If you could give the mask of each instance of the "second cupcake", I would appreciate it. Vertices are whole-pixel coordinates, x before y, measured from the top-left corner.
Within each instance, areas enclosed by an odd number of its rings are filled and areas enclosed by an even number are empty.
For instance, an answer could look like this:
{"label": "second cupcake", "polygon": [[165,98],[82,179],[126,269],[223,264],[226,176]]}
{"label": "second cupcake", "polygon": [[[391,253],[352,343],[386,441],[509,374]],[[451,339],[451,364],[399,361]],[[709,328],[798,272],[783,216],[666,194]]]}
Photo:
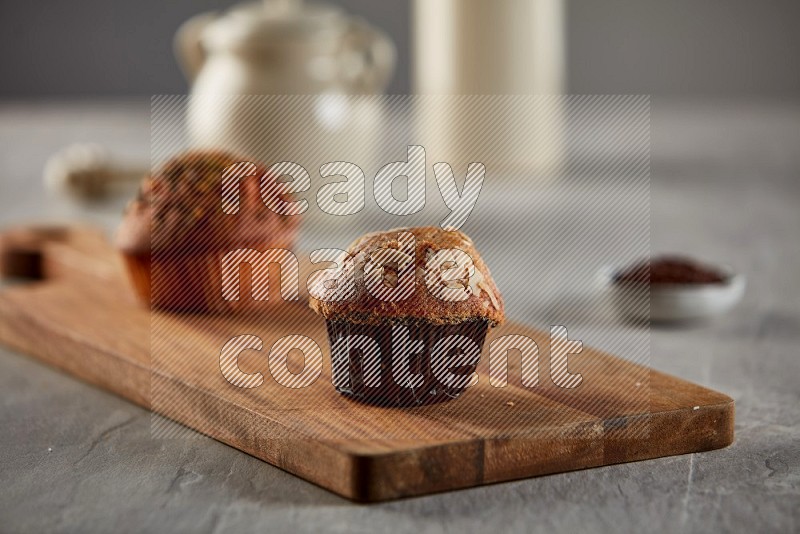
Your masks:
{"label": "second cupcake", "polygon": [[199,312],[241,308],[261,304],[245,297],[237,301],[226,301],[221,294],[221,260],[226,253],[239,248],[267,249],[292,247],[299,217],[278,215],[263,205],[259,189],[259,178],[266,170],[257,164],[248,178],[240,179],[238,186],[240,208],[236,214],[223,213],[222,183],[224,172],[237,164],[253,166],[247,160],[225,152],[203,150],[183,153],[170,160],[154,173],[143,180],[138,196],[128,207],[116,237],[117,248],[121,251],[136,293],[142,301],[156,309]]}

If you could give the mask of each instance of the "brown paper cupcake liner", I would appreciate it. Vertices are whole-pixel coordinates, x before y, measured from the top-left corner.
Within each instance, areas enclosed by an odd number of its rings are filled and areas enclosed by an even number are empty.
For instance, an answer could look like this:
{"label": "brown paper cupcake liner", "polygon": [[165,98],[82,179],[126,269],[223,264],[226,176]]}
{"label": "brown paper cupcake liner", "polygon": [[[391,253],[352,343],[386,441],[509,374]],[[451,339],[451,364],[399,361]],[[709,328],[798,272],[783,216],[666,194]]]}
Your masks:
{"label": "brown paper cupcake liner", "polygon": [[151,297],[151,255],[148,253],[144,254],[122,254],[123,259],[126,270],[133,289],[136,296],[143,304],[150,305]]}
{"label": "brown paper cupcake liner", "polygon": [[[455,324],[439,325],[420,320],[410,321],[389,321],[379,324],[364,324],[343,320],[327,320],[327,328],[332,349],[339,343],[345,345],[333,353],[332,371],[335,388],[341,393],[355,400],[381,406],[417,406],[441,402],[455,399],[463,393],[477,365],[471,364],[452,368],[441,357],[434,362],[431,354],[438,341],[453,335],[462,336],[470,340],[481,350],[488,330],[488,321],[481,319]],[[393,347],[393,326],[401,326],[407,329],[409,346],[420,351],[407,350],[402,346]],[[403,384],[402,372],[396,377],[394,361],[400,358],[408,359],[408,371],[418,384]],[[445,367],[460,378],[456,384],[439,381],[436,371]],[[450,347],[442,353],[446,361],[458,348]],[[374,355],[374,345],[364,339],[373,340],[381,350],[379,355]],[[378,356],[377,372],[370,359]],[[348,338],[352,343],[343,341]]]}
{"label": "brown paper cupcake liner", "polygon": [[[240,276],[239,300],[225,300],[222,294],[222,278],[221,263],[224,253],[220,252],[206,252],[195,254],[177,254],[170,251],[165,253],[123,254],[129,277],[136,293],[141,302],[157,310],[200,313],[211,312],[223,313],[228,312],[248,312],[261,310],[275,303],[271,300],[257,301],[250,297],[250,276]],[[285,246],[265,245],[262,249],[275,248],[286,248]],[[279,287],[277,279],[274,284]]]}

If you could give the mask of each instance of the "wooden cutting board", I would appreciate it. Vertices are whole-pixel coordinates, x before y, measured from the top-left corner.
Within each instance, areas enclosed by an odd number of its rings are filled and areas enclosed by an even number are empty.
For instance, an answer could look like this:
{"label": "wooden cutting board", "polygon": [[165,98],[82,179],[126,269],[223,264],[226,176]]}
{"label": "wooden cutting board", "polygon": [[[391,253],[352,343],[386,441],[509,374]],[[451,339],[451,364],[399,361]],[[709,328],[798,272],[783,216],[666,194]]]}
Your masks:
{"label": "wooden cutting board", "polygon": [[[503,334],[524,334],[534,339],[540,347],[538,387],[522,387],[518,357],[509,357],[509,384],[502,389],[489,384],[485,349],[479,368],[480,380],[457,400],[436,405],[403,409],[368,406],[345,399],[332,388],[324,322],[301,303],[283,303],[254,318],[213,316],[153,314],[135,303],[117,256],[99,232],[81,227],[57,231],[19,230],[2,235],[0,261],[3,272],[36,274],[40,280],[10,286],[0,291],[0,342],[54,366],[341,495],[358,501],[378,501],[572,470],[720,448],[733,442],[734,402],[726,395],[586,347],[580,354],[569,356],[569,370],[584,376],[580,386],[571,390],[555,386],[549,378],[548,334],[514,323],[490,331],[486,345]],[[322,376],[306,389],[288,390],[270,376],[266,357],[274,341],[288,334],[304,334],[319,342],[326,359]],[[244,333],[262,338],[264,350],[243,352],[238,363],[244,373],[262,372],[265,383],[253,389],[236,388],[226,381],[219,368],[220,351],[227,339]],[[165,439],[164,418],[154,417],[154,439]]]}

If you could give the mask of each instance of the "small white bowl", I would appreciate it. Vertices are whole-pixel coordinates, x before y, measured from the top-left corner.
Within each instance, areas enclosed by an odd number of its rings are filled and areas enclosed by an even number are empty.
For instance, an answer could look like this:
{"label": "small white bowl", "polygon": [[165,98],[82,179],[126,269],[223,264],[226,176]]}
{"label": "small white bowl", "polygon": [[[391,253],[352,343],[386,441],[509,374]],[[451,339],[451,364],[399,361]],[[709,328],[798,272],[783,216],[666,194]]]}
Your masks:
{"label": "small white bowl", "polygon": [[620,270],[604,268],[601,275],[604,279],[612,300],[619,313],[630,319],[641,321],[654,321],[673,322],[703,319],[726,312],[741,300],[746,284],[744,275],[736,273],[728,266],[717,267],[725,276],[724,282],[719,284],[674,284],[652,285],[639,282],[614,282],[614,275]]}

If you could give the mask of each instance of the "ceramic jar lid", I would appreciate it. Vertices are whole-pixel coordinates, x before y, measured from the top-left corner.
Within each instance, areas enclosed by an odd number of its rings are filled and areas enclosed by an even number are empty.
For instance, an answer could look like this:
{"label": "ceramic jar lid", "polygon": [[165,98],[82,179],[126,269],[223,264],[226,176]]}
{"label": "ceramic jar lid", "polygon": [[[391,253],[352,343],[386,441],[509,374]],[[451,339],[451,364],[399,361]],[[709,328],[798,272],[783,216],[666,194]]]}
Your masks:
{"label": "ceramic jar lid", "polygon": [[334,38],[340,36],[347,28],[347,18],[341,10],[333,6],[321,4],[307,4],[296,2],[269,0],[262,3],[248,3],[235,7],[207,26],[202,35],[203,46],[210,50],[220,50],[227,49],[250,50],[284,44]]}

